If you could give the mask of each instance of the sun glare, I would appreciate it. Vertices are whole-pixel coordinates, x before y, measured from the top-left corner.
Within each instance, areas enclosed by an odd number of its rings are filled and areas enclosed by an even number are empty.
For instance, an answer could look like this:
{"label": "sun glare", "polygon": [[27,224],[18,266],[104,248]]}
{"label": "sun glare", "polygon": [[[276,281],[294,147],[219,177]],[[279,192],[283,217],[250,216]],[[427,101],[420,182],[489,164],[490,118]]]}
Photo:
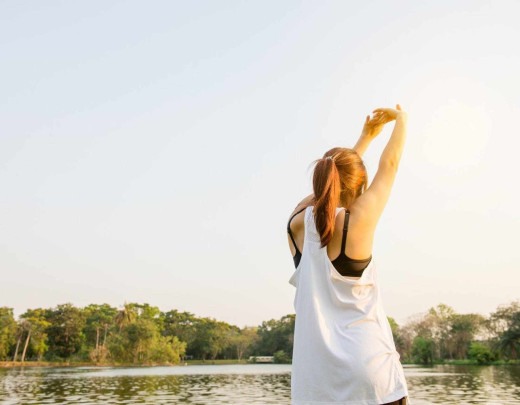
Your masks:
{"label": "sun glare", "polygon": [[473,106],[454,100],[450,100],[445,104],[438,107],[433,113],[429,122],[424,126],[423,140],[423,153],[429,163],[439,166],[461,169],[474,166],[480,163],[491,135],[491,120],[487,113]]}

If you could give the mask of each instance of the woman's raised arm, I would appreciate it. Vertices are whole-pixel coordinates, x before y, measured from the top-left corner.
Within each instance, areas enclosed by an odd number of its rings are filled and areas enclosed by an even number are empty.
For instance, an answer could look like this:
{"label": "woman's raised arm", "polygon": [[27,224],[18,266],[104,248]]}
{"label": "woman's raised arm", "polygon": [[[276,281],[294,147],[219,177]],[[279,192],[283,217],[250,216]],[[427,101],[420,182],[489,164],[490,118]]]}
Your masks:
{"label": "woman's raised arm", "polygon": [[397,172],[403,149],[406,137],[407,113],[403,111],[398,104],[396,109],[388,108],[379,108],[373,111],[377,114],[375,119],[384,124],[395,120],[395,126],[388,142],[380,158],[379,163],[378,170],[372,182],[366,191],[357,199],[356,204],[365,213],[364,217],[374,229],[378,221],[388,200]]}

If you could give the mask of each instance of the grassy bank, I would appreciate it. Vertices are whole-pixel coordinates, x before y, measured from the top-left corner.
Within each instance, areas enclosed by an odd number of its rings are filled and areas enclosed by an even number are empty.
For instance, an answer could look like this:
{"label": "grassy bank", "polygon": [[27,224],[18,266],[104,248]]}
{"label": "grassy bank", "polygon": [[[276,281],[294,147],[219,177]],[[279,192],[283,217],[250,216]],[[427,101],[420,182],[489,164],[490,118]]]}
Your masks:
{"label": "grassy bank", "polygon": [[463,359],[465,360],[451,360],[440,363],[438,364],[459,365],[520,365],[520,360],[498,360],[490,362],[482,363],[480,363],[475,360]]}
{"label": "grassy bank", "polygon": [[17,362],[7,361],[0,361],[0,368],[29,367],[139,367],[162,366],[175,366],[198,365],[214,365],[237,364],[247,364],[247,360],[228,359],[220,360],[187,360],[178,364],[162,363],[151,363],[135,364],[131,363],[127,364],[117,363],[100,363],[98,364],[90,362],[76,362],[72,361],[68,362],[56,362],[34,361]]}
{"label": "grassy bank", "polygon": [[88,362],[56,362],[34,361],[17,362],[9,361],[0,361],[0,368],[23,367],[71,367],[92,366],[96,365]]}
{"label": "grassy bank", "polygon": [[184,365],[184,363],[177,364],[165,363],[148,363],[136,364],[130,363],[126,364],[120,363],[103,363],[81,362],[41,362],[37,361],[15,362],[0,362],[0,368],[28,367],[140,367],[163,366],[175,366]]}
{"label": "grassy bank", "polygon": [[462,359],[460,360],[453,360],[437,361],[431,364],[424,364],[403,362],[402,364],[405,365],[427,366],[440,365],[478,365],[487,366],[491,365],[495,366],[504,365],[520,365],[520,360],[500,360],[489,362],[484,363],[480,363],[475,360],[467,359]]}
{"label": "grassy bank", "polygon": [[185,363],[188,365],[216,365],[235,364],[248,364],[247,360],[243,359],[242,360],[232,359],[219,359],[217,360],[187,360]]}

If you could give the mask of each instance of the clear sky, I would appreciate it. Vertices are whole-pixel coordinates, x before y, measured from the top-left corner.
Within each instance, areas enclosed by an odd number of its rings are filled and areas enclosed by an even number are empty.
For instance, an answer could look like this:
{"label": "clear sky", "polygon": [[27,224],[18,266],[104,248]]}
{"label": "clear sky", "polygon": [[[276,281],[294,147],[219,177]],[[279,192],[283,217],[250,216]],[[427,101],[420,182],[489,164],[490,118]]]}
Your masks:
{"label": "clear sky", "polygon": [[[293,313],[294,287],[287,283],[294,270],[286,239],[286,220],[298,201],[311,192],[311,163],[332,146],[354,146],[365,116],[375,108],[401,104],[409,113],[408,139],[392,194],[377,231],[373,255],[377,258],[386,312],[400,321],[442,302],[460,311],[488,314],[499,305],[520,297],[519,205],[520,144],[518,126],[520,112],[519,1],[227,1],[4,1],[0,3],[0,306],[14,307],[17,316],[28,308],[53,306],[67,301],[79,306],[95,303],[149,302],[165,311],[175,308],[245,326]],[[364,155],[371,179],[392,127],[387,128]]]}

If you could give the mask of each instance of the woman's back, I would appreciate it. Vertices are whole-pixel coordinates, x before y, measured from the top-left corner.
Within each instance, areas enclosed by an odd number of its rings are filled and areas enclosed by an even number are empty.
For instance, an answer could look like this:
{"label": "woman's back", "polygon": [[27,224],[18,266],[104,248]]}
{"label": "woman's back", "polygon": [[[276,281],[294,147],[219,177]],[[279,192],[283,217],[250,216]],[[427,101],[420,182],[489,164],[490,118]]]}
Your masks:
{"label": "woman's back", "polygon": [[[312,211],[314,207],[310,206],[303,211],[304,240],[301,261],[289,281],[297,289],[294,301],[296,316],[291,382],[292,400],[293,405],[333,403],[352,404],[380,404],[397,400],[407,395],[406,383],[387,318],[382,306],[377,278],[376,261],[372,259],[359,278],[344,277],[333,268],[325,247],[321,247],[320,236],[316,228]],[[343,210],[339,207],[336,212],[338,216]]]}
{"label": "woman's back", "polygon": [[[361,219],[362,210],[358,208],[358,204],[354,203],[348,210],[340,210],[336,215],[333,235],[327,246],[327,251],[329,259],[333,262],[337,261],[343,253],[350,262],[368,262],[372,254],[372,249],[374,233],[374,229]],[[297,252],[302,252],[304,235],[304,222],[305,210],[309,205],[303,207],[299,206],[292,215],[288,225],[288,229],[294,240],[290,241],[291,252],[294,257]]]}

